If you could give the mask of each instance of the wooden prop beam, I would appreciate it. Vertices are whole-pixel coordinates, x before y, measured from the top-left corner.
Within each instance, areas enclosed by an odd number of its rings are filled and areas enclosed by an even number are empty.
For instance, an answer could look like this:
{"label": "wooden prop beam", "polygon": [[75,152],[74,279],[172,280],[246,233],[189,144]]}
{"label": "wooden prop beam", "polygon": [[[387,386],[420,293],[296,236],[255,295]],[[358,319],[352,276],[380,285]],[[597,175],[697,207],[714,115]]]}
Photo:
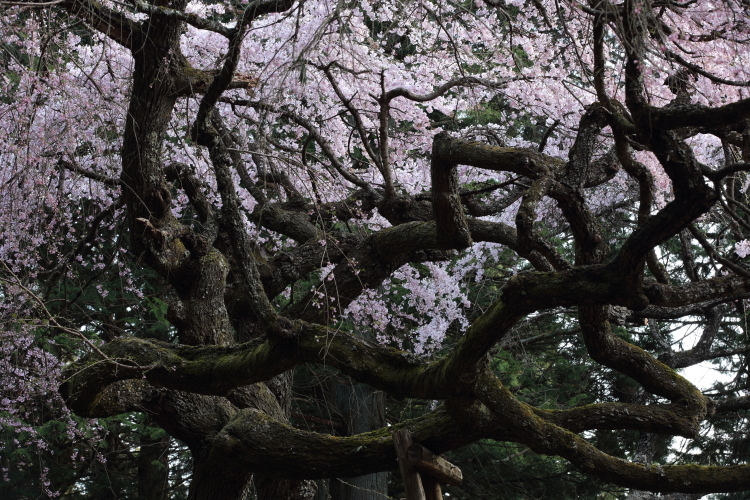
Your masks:
{"label": "wooden prop beam", "polygon": [[408,449],[408,461],[415,467],[422,472],[436,478],[439,483],[453,485],[457,485],[461,483],[463,479],[461,470],[456,466],[441,457],[434,454],[430,451],[417,443],[412,443]]}

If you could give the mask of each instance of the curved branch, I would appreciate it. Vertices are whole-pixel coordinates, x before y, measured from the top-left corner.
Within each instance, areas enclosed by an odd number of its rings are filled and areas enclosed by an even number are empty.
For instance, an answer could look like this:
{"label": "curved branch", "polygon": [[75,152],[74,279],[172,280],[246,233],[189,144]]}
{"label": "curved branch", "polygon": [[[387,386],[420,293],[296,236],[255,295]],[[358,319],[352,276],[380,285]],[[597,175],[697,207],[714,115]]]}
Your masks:
{"label": "curved branch", "polygon": [[714,278],[682,285],[665,285],[652,280],[644,280],[643,291],[651,306],[677,308],[707,302],[736,300],[738,298],[750,293],[750,280],[743,277],[731,276]]}
{"label": "curved branch", "polygon": [[372,191],[372,187],[366,182],[348,171],[335,154],[328,141],[322,136],[320,132],[311,122],[291,111],[279,109],[269,104],[259,102],[240,100],[235,100],[232,104],[239,105],[249,106],[262,111],[267,111],[279,114],[279,116],[287,118],[298,125],[306,129],[311,137],[319,146],[334,168],[344,179],[361,188]]}
{"label": "curved branch", "polygon": [[686,60],[676,53],[668,50],[665,53],[668,59],[671,59],[695,73],[705,77],[714,83],[719,84],[734,86],[746,87],[750,86],[750,81],[746,81],[744,82],[725,79],[712,74],[708,72],[701,67]]}
{"label": "curved branch", "polygon": [[154,5],[141,0],[132,0],[137,11],[152,15],[157,14],[166,17],[170,17],[182,21],[199,29],[214,32],[230,38],[234,30],[233,28],[228,28],[222,24],[199,16],[193,13],[189,13],[172,9],[167,7]]}
{"label": "curved branch", "polygon": [[451,89],[455,87],[480,85],[489,88],[502,88],[503,85],[514,81],[525,80],[529,78],[521,77],[508,79],[500,82],[494,82],[487,80],[470,76],[463,77],[450,80],[439,86],[429,94],[416,94],[407,89],[400,87],[387,91],[384,96],[384,99],[389,102],[395,98],[402,97],[415,102],[427,102],[435,99],[443,95]]}
{"label": "curved branch", "polygon": [[204,225],[213,223],[215,209],[207,199],[205,195],[208,191],[208,186],[201,179],[197,177],[193,166],[182,163],[173,163],[164,167],[164,174],[168,182],[178,182],[180,187],[184,189],[200,220]]}
{"label": "curved branch", "polygon": [[740,491],[750,488],[750,465],[729,467],[679,466],[654,466],[633,463],[605,454],[576,434],[550,423],[535,415],[531,407],[519,401],[494,377],[485,375],[478,394],[481,401],[493,412],[496,417],[518,435],[520,441],[538,453],[561,456],[585,473],[625,487],[658,492],[706,493]]}
{"label": "curved branch", "polygon": [[438,154],[443,161],[459,165],[467,165],[487,170],[511,172],[534,179],[564,167],[565,162],[558,158],[542,154],[532,149],[492,146],[450,137],[446,135],[435,138],[433,154]]}
{"label": "curved branch", "polygon": [[434,139],[431,166],[432,201],[438,240],[445,243],[450,248],[464,249],[472,244],[471,236],[459,195],[459,182],[456,164],[443,161],[439,152],[439,144],[442,138],[439,133]]}
{"label": "curved branch", "polygon": [[346,98],[331,71],[331,67],[338,64],[332,63],[326,66],[316,66],[319,70],[323,71],[337,96],[343,105],[344,105],[354,121],[362,146],[382,173],[385,175],[384,168],[381,157],[372,149],[364,123],[358,109],[351,102],[353,98]]}
{"label": "curved branch", "polygon": [[629,343],[612,333],[606,307],[593,305],[580,305],[579,310],[579,318],[587,350],[593,359],[632,378],[641,384],[650,392],[667,398],[676,403],[680,403],[686,411],[687,425],[682,431],[687,436],[697,435],[700,423],[706,416],[709,411],[709,401],[696,387],[668,366],[658,360],[642,349]]}
{"label": "curved branch", "polygon": [[695,226],[692,222],[688,227],[688,229],[691,234],[701,245],[709,256],[728,268],[737,274],[746,278],[750,278],[750,272],[727,259],[721,256],[715,248]]}
{"label": "curved branch", "polygon": [[[145,376],[148,381],[156,385],[199,393],[222,395],[233,388],[266,380],[303,362],[326,364],[337,368],[354,379],[395,395],[433,399],[441,399],[465,390],[477,378],[488,350],[504,337],[518,319],[534,311],[560,306],[571,306],[589,302],[617,303],[636,308],[641,298],[624,288],[610,266],[591,266],[559,273],[537,273],[513,276],[502,290],[502,297],[471,325],[452,352],[443,358],[427,363],[401,351],[371,343],[345,332],[299,321],[290,326],[288,320],[279,317],[278,324],[270,329],[289,329],[294,340],[284,340],[276,336],[235,347],[187,347],[131,338],[117,339],[103,347],[102,351],[111,359],[130,360],[133,367],[131,372],[88,357],[68,367],[63,392],[71,407],[84,416],[105,386],[119,380]],[[144,371],[140,366],[152,367]]]}
{"label": "curved branch", "polygon": [[139,24],[129,19],[122,13],[106,7],[100,2],[88,0],[63,0],[57,4],[68,11],[73,15],[85,21],[96,30],[124,47],[131,49],[139,46],[142,42],[143,33]]}
{"label": "curved branch", "polygon": [[57,166],[78,174],[101,183],[109,187],[118,187],[122,186],[122,181],[118,179],[94,172],[79,166],[74,162],[68,161],[60,157],[57,162]]}
{"label": "curved branch", "polygon": [[712,129],[726,127],[737,124],[750,117],[750,98],[746,98],[722,106],[712,107],[696,104],[669,108],[665,107],[661,108],[649,105],[643,111],[650,116],[651,122],[650,129],[659,130],[665,131],[691,127],[704,127]]}
{"label": "curved branch", "polygon": [[528,253],[535,251],[544,256],[553,266],[557,270],[564,270],[573,267],[559,253],[552,245],[542,239],[534,229],[534,225],[537,218],[537,207],[544,197],[553,189],[554,180],[550,175],[535,179],[523,195],[521,204],[516,214],[515,220],[518,236],[518,245],[522,252]]}
{"label": "curved branch", "polygon": [[718,170],[710,169],[708,166],[702,165],[702,174],[716,183],[726,177],[736,173],[750,171],[750,163],[740,162],[728,165]]}

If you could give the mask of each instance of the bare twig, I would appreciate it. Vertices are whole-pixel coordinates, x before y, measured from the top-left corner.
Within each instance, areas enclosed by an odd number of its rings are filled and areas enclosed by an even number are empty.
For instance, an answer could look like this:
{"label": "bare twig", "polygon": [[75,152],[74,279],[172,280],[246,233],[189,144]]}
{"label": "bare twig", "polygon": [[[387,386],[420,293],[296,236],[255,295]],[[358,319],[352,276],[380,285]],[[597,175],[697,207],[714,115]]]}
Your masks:
{"label": "bare twig", "polygon": [[141,370],[144,372],[153,369],[157,365],[150,365],[146,367],[127,365],[118,362],[106,355],[80,331],[61,325],[57,320],[53,314],[49,311],[41,298],[27,287],[21,281],[5,263],[0,261],[6,273],[13,277],[13,281],[0,276],[1,281],[20,288],[36,303],[44,314],[51,325],[60,330],[79,338],[90,348],[106,361],[120,368],[130,370]]}

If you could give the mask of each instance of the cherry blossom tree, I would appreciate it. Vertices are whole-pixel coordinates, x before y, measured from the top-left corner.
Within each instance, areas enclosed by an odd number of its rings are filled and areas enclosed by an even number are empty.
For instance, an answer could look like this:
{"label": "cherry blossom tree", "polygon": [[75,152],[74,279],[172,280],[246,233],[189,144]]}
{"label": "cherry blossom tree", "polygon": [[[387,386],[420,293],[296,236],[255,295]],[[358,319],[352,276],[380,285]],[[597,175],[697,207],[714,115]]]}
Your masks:
{"label": "cherry blossom tree", "polygon": [[[676,464],[654,464],[656,437],[697,438],[720,417],[745,424],[747,372],[738,367],[734,383],[707,394],[675,371],[710,359],[745,367],[746,299],[750,297],[750,213],[746,193],[750,168],[748,4],[741,1],[517,1],[433,2],[280,0],[219,2],[54,0],[2,2],[0,198],[3,320],[1,424],[32,433],[25,402],[35,400],[86,419],[140,412],[190,449],[194,467],[189,498],[243,499],[252,483],[258,498],[313,498],[315,479],[358,476],[397,469],[391,431],[408,428],[416,440],[439,454],[485,439],[513,443],[568,462],[578,471],[646,498],[652,492],[696,495],[750,490],[750,465],[685,455]],[[434,402],[424,415],[340,437],[292,426],[291,394],[295,367],[328,367],[386,395]],[[540,340],[525,334],[542,321],[558,349],[574,334],[593,364],[634,389],[628,397],[592,396],[556,406],[523,398],[497,360],[523,343]],[[641,431],[637,449],[623,459],[597,447],[592,432]],[[146,334],[139,329],[148,312],[163,329]],[[690,326],[697,341],[685,345],[679,331]]]}

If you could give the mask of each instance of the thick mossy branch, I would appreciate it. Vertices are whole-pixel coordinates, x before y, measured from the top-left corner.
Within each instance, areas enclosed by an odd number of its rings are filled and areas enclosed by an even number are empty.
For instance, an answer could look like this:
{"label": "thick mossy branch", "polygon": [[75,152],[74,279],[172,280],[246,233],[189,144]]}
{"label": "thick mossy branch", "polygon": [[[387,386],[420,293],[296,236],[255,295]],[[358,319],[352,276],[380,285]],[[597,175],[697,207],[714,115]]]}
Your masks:
{"label": "thick mossy branch", "polygon": [[[615,428],[670,433],[680,424],[673,407],[665,405],[648,406],[613,403],[597,404],[561,411],[540,410],[519,402],[491,375],[483,374],[476,389],[481,398],[492,408],[494,415],[484,406],[466,398],[453,398],[446,407],[417,418],[374,431],[349,437],[339,437],[297,429],[261,411],[251,408],[236,412],[222,429],[210,441],[210,458],[233,463],[233,470],[245,470],[299,479],[358,475],[393,469],[397,466],[390,433],[400,429],[409,429],[415,440],[439,454],[465,445],[485,437],[522,443],[541,453],[553,453],[563,456],[585,471],[626,487],[642,487],[642,481],[649,481],[649,488],[664,491],[704,492],[706,482],[720,478],[719,491],[731,491],[747,487],[747,467],[728,469],[716,467],[648,467],[629,463],[604,454],[573,433],[586,430]],[[695,481],[685,482],[679,480],[695,472],[699,473]],[[596,471],[601,466],[604,476]]]}
{"label": "thick mossy branch", "polygon": [[677,308],[708,301],[726,298],[732,300],[744,294],[750,293],[750,282],[746,278],[734,276],[718,277],[681,285],[668,285],[659,283],[654,280],[645,280],[643,290],[651,305],[669,308]]}
{"label": "thick mossy branch", "polygon": [[684,406],[678,404],[660,405],[656,404],[646,405],[622,403],[596,403],[564,410],[551,410],[532,408],[536,415],[551,423],[575,433],[596,429],[630,429],[659,434],[673,434],[677,432],[692,433],[694,424],[692,418],[684,416]]}
{"label": "thick mossy branch", "polygon": [[648,115],[652,123],[651,127],[655,130],[670,130],[688,127],[722,128],[734,125],[741,122],[750,116],[750,99],[746,98],[738,101],[715,107],[710,107],[700,104],[693,104],[686,106],[668,108],[662,107],[647,106],[643,113]]}
{"label": "thick mossy branch", "polygon": [[593,359],[634,379],[650,392],[667,398],[683,407],[683,413],[687,418],[681,434],[691,437],[697,437],[700,423],[709,413],[709,399],[705,396],[691,383],[668,366],[658,360],[642,349],[625,341],[612,333],[608,317],[608,307],[593,305],[580,305],[579,310],[579,321],[582,329],[584,342],[588,351]]}
{"label": "thick mossy branch", "polygon": [[87,0],[66,0],[59,3],[60,7],[68,11],[74,16],[84,20],[97,31],[113,40],[124,47],[131,49],[142,44],[143,38],[147,36],[140,24],[130,19],[124,14],[106,6],[102,2]]}
{"label": "thick mossy branch", "polygon": [[440,143],[446,133],[436,135],[433,145],[431,168],[432,201],[437,231],[438,240],[451,248],[463,249],[468,247],[472,244],[471,235],[463,209],[459,192],[460,185],[457,170],[457,164],[449,161],[444,161],[440,154],[441,150]]}
{"label": "thick mossy branch", "polygon": [[443,161],[451,164],[471,166],[487,170],[516,173],[534,179],[564,167],[565,162],[557,158],[540,153],[531,149],[519,148],[498,147],[451,137],[444,135],[437,135],[433,147],[433,155],[438,154]]}
{"label": "thick mossy branch", "polygon": [[341,437],[300,430],[271,418],[257,410],[249,409],[239,413],[214,439],[212,453],[224,460],[230,457],[249,470],[292,478],[315,478],[353,476],[398,468],[391,433],[400,429],[409,429],[417,441],[425,443],[438,453],[464,446],[484,436],[483,428],[467,429],[453,420],[447,411],[439,410],[418,418],[373,431],[349,437]]}
{"label": "thick mossy branch", "polygon": [[[102,348],[102,352],[118,365],[91,355],[66,368],[64,383],[60,390],[70,408],[82,416],[89,415],[100,403],[105,388],[116,381],[140,378],[144,378],[153,385],[202,394],[225,395],[235,388],[266,380],[293,367],[297,363],[293,356],[285,356],[289,349],[281,340],[256,341],[233,348],[217,346],[192,347],[136,338],[121,338],[110,342]],[[132,369],[123,369],[124,364],[132,365]]]}
{"label": "thick mossy branch", "polygon": [[695,466],[691,465],[677,466],[646,465],[633,463],[605,454],[576,434],[553,424],[537,416],[533,408],[515,398],[494,376],[486,375],[478,386],[480,400],[491,409],[494,414],[518,436],[520,441],[538,453],[562,456],[583,472],[621,486],[657,492],[707,493],[741,491],[750,488],[750,465],[727,467]]}
{"label": "thick mossy branch", "polygon": [[[561,455],[585,471],[616,484],[658,491],[708,492],[719,480],[718,492],[748,488],[747,468],[732,469],[679,467],[656,469],[628,463],[604,454],[562,426],[576,432],[591,429],[627,428],[653,432],[690,434],[694,420],[685,415],[685,405],[626,405],[610,403],[559,411],[539,410],[519,402],[492,376],[482,373],[476,355],[497,340],[496,332],[503,332],[503,321],[510,325],[518,314],[499,302],[473,325],[455,352],[442,360],[425,364],[409,354],[370,343],[337,330],[296,322],[297,337],[284,341],[273,338],[234,347],[188,347],[130,338],[116,340],[103,348],[119,365],[91,358],[67,369],[70,376],[62,391],[71,407],[81,415],[98,416],[113,392],[107,389],[116,380],[145,378],[151,384],[209,394],[226,395],[235,387],[267,379],[302,362],[323,363],[393,394],[435,399],[458,397],[467,390],[476,393],[494,416],[482,419],[471,417],[477,427],[466,424],[455,409],[448,415],[437,411],[416,422],[406,423],[425,445],[437,452],[464,445],[482,437],[521,442],[541,453]],[[393,468],[393,451],[388,429],[344,439],[297,430],[250,408],[237,413],[212,442],[211,453],[232,458],[249,470],[309,478],[373,472]],[[697,470],[699,479],[686,483],[683,478]],[[127,359],[134,366],[130,370],[121,368]],[[120,401],[115,409],[128,406]]]}
{"label": "thick mossy branch", "polygon": [[[542,308],[574,304],[579,300],[611,297],[623,291],[600,277],[605,268],[576,270],[565,273],[542,273],[515,277],[504,290],[502,298],[484,315],[475,322],[453,352],[441,360],[425,363],[404,352],[368,342],[348,333],[299,321],[294,325],[295,339],[281,340],[274,337],[235,347],[206,346],[193,348],[131,338],[118,339],[103,347],[103,352],[118,364],[109,363],[91,355],[68,367],[63,393],[74,411],[85,414],[103,388],[115,381],[145,376],[152,384],[197,393],[222,395],[233,388],[265,380],[303,362],[321,363],[333,366],[356,379],[393,394],[431,399],[444,398],[455,393],[458,378],[466,383],[486,353],[521,316]],[[120,366],[127,363],[133,364],[133,369],[125,370]]]}
{"label": "thick mossy branch", "polygon": [[[270,338],[232,347],[190,347],[133,338],[120,338],[108,344],[101,349],[115,364],[92,354],[69,366],[66,371],[66,382],[61,389],[72,409],[85,416],[104,388],[115,381],[144,377],[154,385],[206,394],[222,395],[237,387],[263,381],[304,362],[317,363],[333,366],[356,379],[396,395],[435,399],[448,397],[471,384],[486,354],[519,318],[540,309],[597,301],[634,305],[644,304],[645,296],[628,294],[616,281],[612,269],[606,266],[590,266],[560,273],[535,273],[513,277],[503,291],[502,297],[474,322],[452,352],[440,360],[426,363],[404,352],[372,343],[342,331],[298,321],[294,325],[297,338],[289,340]],[[657,304],[683,305],[732,296],[748,286],[734,279],[719,278],[696,285],[670,286],[651,283],[646,289]],[[131,363],[132,369],[122,368]]]}

